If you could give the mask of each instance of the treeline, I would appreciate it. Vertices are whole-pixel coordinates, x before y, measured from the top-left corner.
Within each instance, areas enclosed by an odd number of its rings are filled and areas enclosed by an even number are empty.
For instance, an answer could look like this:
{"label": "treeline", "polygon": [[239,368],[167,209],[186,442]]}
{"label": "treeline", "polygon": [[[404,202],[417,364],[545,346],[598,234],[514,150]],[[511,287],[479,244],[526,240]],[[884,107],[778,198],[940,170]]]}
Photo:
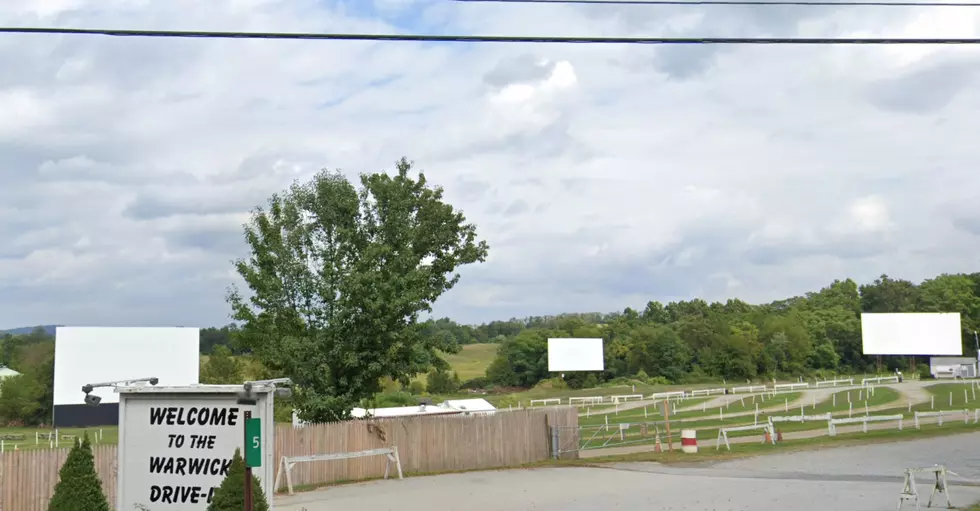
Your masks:
{"label": "treeline", "polygon": [[[667,303],[649,302],[643,310],[628,308],[617,314],[571,314],[496,322],[471,328],[443,319],[429,324],[429,334],[450,336],[461,344],[485,339],[500,343],[497,355],[487,371],[485,380],[462,384],[466,387],[478,386],[529,387],[553,375],[547,371],[547,338],[552,337],[602,337],[605,341],[605,371],[598,373],[578,373],[565,375],[570,386],[589,386],[625,376],[679,383],[721,378],[733,380],[762,379],[838,373],[876,372],[879,359],[862,355],[861,312],[960,312],[962,316],[964,354],[976,355],[973,333],[980,321],[980,273],[968,274],[944,274],[917,284],[883,275],[872,283],[860,286],[852,280],[838,280],[816,292],[757,306],[735,299],[710,304],[700,299]],[[883,370],[907,370],[911,362],[907,357],[881,357]]]}

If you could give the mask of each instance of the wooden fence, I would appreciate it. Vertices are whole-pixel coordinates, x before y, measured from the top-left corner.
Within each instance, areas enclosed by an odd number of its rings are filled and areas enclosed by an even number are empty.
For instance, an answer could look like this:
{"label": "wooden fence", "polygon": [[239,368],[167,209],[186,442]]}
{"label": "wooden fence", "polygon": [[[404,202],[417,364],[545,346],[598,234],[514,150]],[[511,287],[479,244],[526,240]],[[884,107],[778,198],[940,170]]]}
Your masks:
{"label": "wooden fence", "polygon": [[[394,445],[398,448],[404,472],[411,474],[518,466],[548,459],[550,455],[550,426],[578,426],[577,410],[569,408],[500,412],[491,416],[443,416],[366,420],[314,425],[297,428],[287,424],[277,425],[275,458],[278,465],[280,457],[356,451]],[[11,451],[0,454],[0,511],[45,511],[58,479],[60,469],[70,449],[51,449]],[[382,477],[384,473],[384,457],[373,457],[348,460],[297,464],[292,473],[294,485],[301,487]],[[93,445],[96,467],[110,502],[116,500],[116,445]]]}
{"label": "wooden fence", "polygon": [[[0,454],[0,511],[45,511],[59,479],[59,471],[69,452],[70,448],[44,449],[10,451]],[[117,449],[116,445],[92,445],[96,469],[102,482],[103,490],[109,497],[110,502],[114,502],[116,493],[116,479]]]}

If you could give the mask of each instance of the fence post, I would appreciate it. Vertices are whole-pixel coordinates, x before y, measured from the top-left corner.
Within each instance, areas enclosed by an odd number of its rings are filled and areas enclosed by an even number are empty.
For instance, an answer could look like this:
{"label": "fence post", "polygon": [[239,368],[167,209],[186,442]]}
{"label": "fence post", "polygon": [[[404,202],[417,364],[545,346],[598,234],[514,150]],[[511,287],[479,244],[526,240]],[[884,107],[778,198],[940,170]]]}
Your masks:
{"label": "fence post", "polygon": [[551,433],[552,455],[554,460],[558,460],[560,455],[559,434],[559,430],[557,426],[551,426]]}

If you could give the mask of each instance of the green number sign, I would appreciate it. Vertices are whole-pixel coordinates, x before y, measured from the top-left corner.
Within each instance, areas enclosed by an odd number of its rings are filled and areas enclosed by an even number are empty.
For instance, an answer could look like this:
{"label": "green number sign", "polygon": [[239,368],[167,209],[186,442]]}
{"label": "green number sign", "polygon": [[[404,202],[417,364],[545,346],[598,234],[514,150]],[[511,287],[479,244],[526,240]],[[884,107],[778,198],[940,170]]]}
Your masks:
{"label": "green number sign", "polygon": [[246,420],[245,427],[245,443],[246,441],[244,460],[247,467],[260,467],[262,458],[261,421],[259,418],[251,418]]}

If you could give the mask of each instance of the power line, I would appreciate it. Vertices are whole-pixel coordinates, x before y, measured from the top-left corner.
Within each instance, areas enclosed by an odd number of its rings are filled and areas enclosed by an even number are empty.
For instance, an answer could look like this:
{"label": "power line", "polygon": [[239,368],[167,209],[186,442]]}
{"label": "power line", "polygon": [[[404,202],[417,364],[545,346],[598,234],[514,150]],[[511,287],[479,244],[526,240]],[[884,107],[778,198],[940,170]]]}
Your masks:
{"label": "power line", "polygon": [[907,2],[887,1],[857,1],[853,0],[835,1],[817,0],[813,1],[799,0],[775,0],[771,1],[759,0],[453,0],[460,3],[477,3],[554,4],[627,5],[715,6],[720,5],[753,6],[864,6],[889,7],[980,7],[980,2],[947,2],[911,1]]}
{"label": "power line", "polygon": [[246,32],[186,31],[59,28],[17,27],[0,27],[0,34],[94,35],[121,37],[171,38],[240,39],[295,40],[372,41],[484,43],[542,43],[587,44],[694,45],[923,45],[931,44],[952,45],[969,45],[980,44],[980,38],[809,38],[765,37],[601,37],[535,36],[435,35],[401,34],[369,34]]}

